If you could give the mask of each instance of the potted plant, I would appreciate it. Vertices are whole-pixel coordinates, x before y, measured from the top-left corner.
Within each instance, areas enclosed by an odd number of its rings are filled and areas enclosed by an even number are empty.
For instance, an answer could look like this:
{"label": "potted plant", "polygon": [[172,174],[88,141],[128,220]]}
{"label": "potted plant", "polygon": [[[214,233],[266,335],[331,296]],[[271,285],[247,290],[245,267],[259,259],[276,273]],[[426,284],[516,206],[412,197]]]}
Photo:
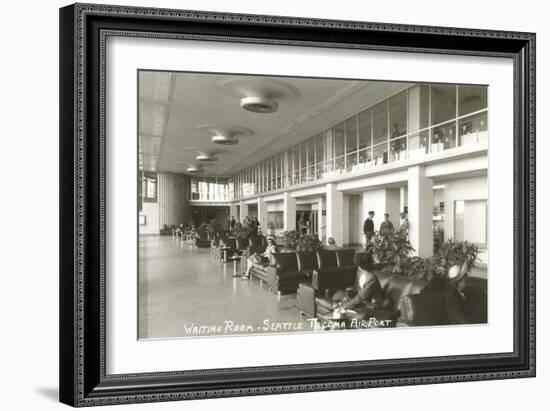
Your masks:
{"label": "potted plant", "polygon": [[450,267],[454,265],[465,266],[468,274],[475,265],[479,252],[479,248],[474,244],[467,242],[460,242],[449,239],[448,241],[440,243],[439,247],[431,258],[426,259],[418,257],[413,257],[408,260],[404,267],[406,274],[410,277],[429,281],[435,275],[446,276]]}
{"label": "potted plant", "polygon": [[286,249],[293,250],[300,252],[313,252],[322,247],[322,243],[315,234],[301,234],[295,230],[283,232],[283,236]]}
{"label": "potted plant", "polygon": [[384,271],[386,271],[397,274],[404,274],[410,261],[410,254],[415,250],[405,236],[398,232],[390,232],[382,234],[377,233],[372,240],[367,246],[367,252],[371,252],[373,257],[380,265],[384,267]]}
{"label": "potted plant", "polygon": [[314,252],[318,249],[322,247],[322,242],[318,239],[317,235],[311,234],[303,234],[299,236],[296,248],[297,251],[302,252]]}
{"label": "potted plant", "polygon": [[436,274],[446,275],[451,266],[456,265],[466,266],[466,273],[469,273],[476,263],[478,259],[479,249],[476,245],[467,241],[461,242],[450,239],[449,240],[441,244],[436,254],[431,258],[435,261],[433,263],[436,268]]}

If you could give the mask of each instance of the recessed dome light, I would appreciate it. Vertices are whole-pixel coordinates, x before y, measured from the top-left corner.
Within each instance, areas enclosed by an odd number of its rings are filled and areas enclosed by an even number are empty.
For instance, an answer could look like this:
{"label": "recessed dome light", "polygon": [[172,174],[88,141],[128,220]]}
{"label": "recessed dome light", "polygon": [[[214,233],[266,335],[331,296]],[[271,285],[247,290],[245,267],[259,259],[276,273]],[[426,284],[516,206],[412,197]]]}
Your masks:
{"label": "recessed dome light", "polygon": [[216,135],[211,138],[212,142],[216,144],[225,145],[234,145],[238,144],[239,140],[237,138],[230,136],[220,135]]}
{"label": "recessed dome light", "polygon": [[206,171],[201,167],[190,166],[185,170],[189,173],[200,173]]}
{"label": "recessed dome light", "polygon": [[215,162],[219,159],[212,154],[206,153],[201,153],[196,156],[196,160],[198,161],[205,162]]}
{"label": "recessed dome light", "polygon": [[278,104],[275,100],[265,97],[260,97],[250,96],[241,98],[240,103],[242,109],[252,112],[257,113],[275,113],[278,109]]}

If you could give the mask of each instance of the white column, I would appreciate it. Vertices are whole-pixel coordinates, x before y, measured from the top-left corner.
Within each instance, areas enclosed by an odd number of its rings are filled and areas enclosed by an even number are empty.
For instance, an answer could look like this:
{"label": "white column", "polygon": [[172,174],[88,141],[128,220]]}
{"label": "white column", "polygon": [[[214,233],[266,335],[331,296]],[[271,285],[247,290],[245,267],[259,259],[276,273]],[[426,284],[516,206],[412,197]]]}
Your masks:
{"label": "white column", "polygon": [[421,95],[420,90],[420,86],[416,86],[408,89],[408,128],[409,132],[418,131],[421,127],[420,121]]}
{"label": "white column", "polygon": [[267,205],[265,201],[264,201],[262,197],[260,197],[259,196],[257,205],[258,211],[258,219],[262,233],[265,236],[267,233]]}
{"label": "white column", "polygon": [[283,226],[284,231],[289,231],[296,230],[296,199],[290,196],[289,192],[283,192],[283,208],[284,228]]}
{"label": "white column", "polygon": [[324,198],[320,197],[318,201],[318,222],[317,220],[318,228],[318,237],[321,242],[325,236],[326,228],[326,217],[323,212],[324,210]]}
{"label": "white column", "polygon": [[427,258],[433,256],[433,235],[432,231],[433,221],[432,213],[433,201],[433,183],[431,179],[425,176],[425,170],[423,166],[415,166],[408,169],[408,209],[409,231],[409,240],[416,251],[415,254],[423,258]]}
{"label": "white column", "polygon": [[333,237],[337,245],[341,246],[344,241],[343,216],[344,204],[344,197],[343,192],[338,191],[333,183],[328,183],[326,187],[326,238]]}
{"label": "white column", "polygon": [[408,199],[407,186],[401,186],[400,189],[400,212],[403,212],[405,208],[408,204]]}
{"label": "white column", "polygon": [[248,216],[248,205],[243,202],[245,201],[240,201],[239,208],[240,211],[239,220],[240,223],[243,223],[245,217]]}
{"label": "white column", "polygon": [[344,246],[342,245],[350,243],[350,196],[345,194],[343,196],[343,207],[341,212],[342,214],[342,218],[343,238],[342,243],[338,245]]}

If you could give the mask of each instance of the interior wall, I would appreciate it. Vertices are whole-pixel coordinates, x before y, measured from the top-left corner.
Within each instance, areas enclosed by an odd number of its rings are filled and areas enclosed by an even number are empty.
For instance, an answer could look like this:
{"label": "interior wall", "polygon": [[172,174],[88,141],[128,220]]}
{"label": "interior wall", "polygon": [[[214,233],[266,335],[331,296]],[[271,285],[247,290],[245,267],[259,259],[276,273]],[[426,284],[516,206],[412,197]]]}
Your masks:
{"label": "interior wall", "polygon": [[158,173],[157,186],[157,202],[154,203],[144,202],[142,209],[139,214],[145,216],[146,221],[146,225],[139,225],[139,230],[140,234],[159,234],[159,230],[165,225],[169,227],[173,225],[178,225],[190,221],[192,217],[189,199],[190,180],[188,176],[182,174],[168,173]]}
{"label": "interior wall", "polygon": [[369,210],[375,211],[374,220],[375,231],[379,231],[381,223],[384,221],[384,213],[389,213],[389,219],[395,227],[398,227],[400,220],[399,212],[400,212],[400,189],[376,189],[363,192],[362,211],[362,219],[363,221],[367,219]]}
{"label": "interior wall", "polygon": [[343,240],[342,244],[337,244],[340,246],[351,243],[350,242],[350,195],[344,194],[343,197],[342,223],[343,227]]}
{"label": "interior wall", "polygon": [[248,217],[253,217],[257,218],[258,216],[258,208],[257,204],[249,204],[248,207]]}
{"label": "interior wall", "polygon": [[[445,239],[454,238],[454,202],[460,200],[487,200],[488,196],[487,176],[478,176],[480,177],[465,178],[443,182],[444,186],[443,194],[445,207],[444,237]],[[466,220],[464,224],[469,224]]]}
{"label": "interior wall", "polygon": [[349,231],[348,244],[361,244],[363,235],[362,234],[362,227],[363,223],[362,218],[362,196],[358,195],[349,195],[349,210],[348,208],[349,217],[348,221],[349,225]]}
{"label": "interior wall", "polygon": [[435,189],[433,193],[433,209],[434,211],[439,210],[440,204],[440,203],[445,201],[444,194],[444,189]]}
{"label": "interior wall", "polygon": [[[485,200],[473,200],[464,202],[464,220],[466,223],[464,226],[464,240],[478,244],[486,244],[487,240],[487,210],[486,208],[487,204]],[[471,221],[480,222],[477,224],[467,224]]]}
{"label": "interior wall", "polygon": [[158,202],[154,203],[144,202],[142,207],[142,211],[138,214],[145,216],[145,225],[139,225],[139,234],[159,234],[159,207]]}

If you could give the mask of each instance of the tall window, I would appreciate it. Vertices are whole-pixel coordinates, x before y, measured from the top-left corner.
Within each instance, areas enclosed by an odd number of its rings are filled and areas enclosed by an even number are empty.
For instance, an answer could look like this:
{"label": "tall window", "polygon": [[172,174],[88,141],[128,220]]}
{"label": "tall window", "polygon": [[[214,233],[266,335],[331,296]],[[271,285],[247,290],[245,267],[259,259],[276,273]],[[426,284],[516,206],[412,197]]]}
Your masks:
{"label": "tall window", "polygon": [[481,110],[486,109],[487,107],[487,86],[470,86],[462,85],[458,87],[459,109],[458,115],[461,116]]}
{"label": "tall window", "polygon": [[404,91],[390,98],[389,103],[389,115],[390,131],[390,138],[393,139],[398,137],[403,136],[407,133],[407,91]]}
{"label": "tall window", "polygon": [[431,121],[432,125],[443,123],[456,117],[456,85],[431,85]]}
{"label": "tall window", "polygon": [[371,110],[366,110],[358,114],[359,143],[359,149],[363,149],[371,146]]}
{"label": "tall window", "polygon": [[226,178],[211,178],[206,177],[201,179],[193,178],[191,180],[191,200],[212,201],[225,201],[229,200],[234,196],[235,184]]}
{"label": "tall window", "polygon": [[373,107],[373,142],[375,145],[384,142],[388,141],[388,107],[387,102],[383,102]]}
{"label": "tall window", "polygon": [[157,173],[145,172],[144,171],[142,179],[142,194],[143,202],[147,202],[156,203],[157,201],[157,185],[158,177]]}

